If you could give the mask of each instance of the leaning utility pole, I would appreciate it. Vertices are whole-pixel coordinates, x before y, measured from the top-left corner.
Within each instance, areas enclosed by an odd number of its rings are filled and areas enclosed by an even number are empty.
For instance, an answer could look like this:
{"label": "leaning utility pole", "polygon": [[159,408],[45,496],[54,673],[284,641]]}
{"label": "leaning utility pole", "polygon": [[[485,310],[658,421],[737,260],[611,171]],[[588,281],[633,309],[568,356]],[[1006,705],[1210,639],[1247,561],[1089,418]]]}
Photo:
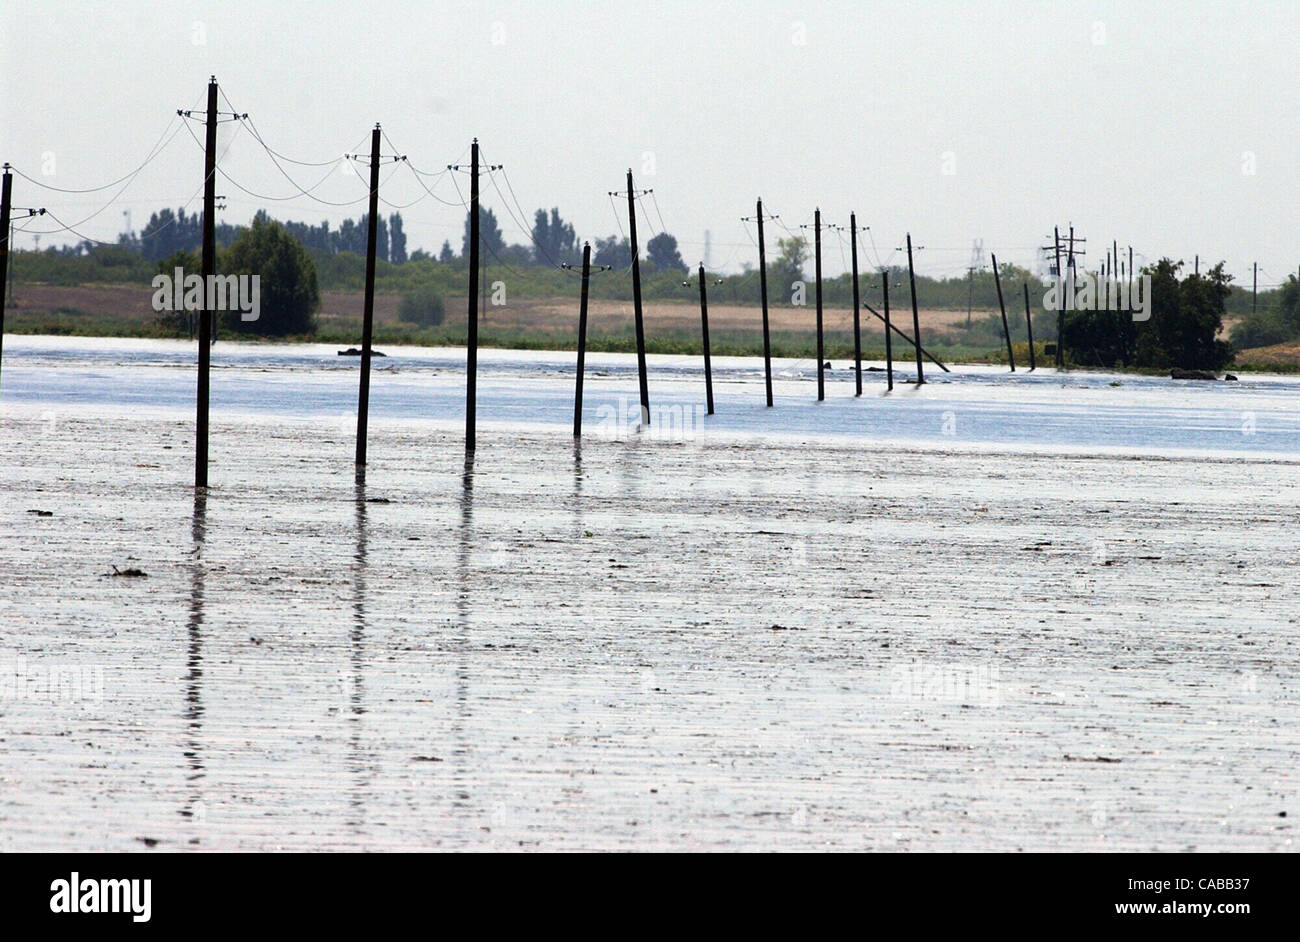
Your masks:
{"label": "leaning utility pole", "polygon": [[1032,330],[1032,318],[1030,306],[1029,289],[1027,281],[1023,286],[1027,327],[1030,365],[1029,371],[1032,372],[1036,369],[1034,345]]}
{"label": "leaning utility pole", "polygon": [[587,326],[591,251],[590,243],[584,241],[582,267],[577,359],[574,422],[574,439],[581,437],[581,431]]}
{"label": "leaning utility pole", "polygon": [[851,212],[850,221],[851,252],[852,260],[851,267],[852,271],[853,319],[856,381],[856,396],[862,396],[862,365],[860,317],[860,293],[856,236],[856,219],[855,214]]}
{"label": "leaning utility pole", "polygon": [[650,404],[647,371],[641,285],[639,267],[635,204],[636,194],[633,188],[633,176],[630,167],[627,173],[627,193],[629,217],[631,268],[632,276],[636,341],[637,345],[638,371],[641,412],[641,425],[650,426]]}
{"label": "leaning utility pole", "polygon": [[908,232],[906,239],[908,258],[910,287],[913,316],[914,335],[916,350],[917,386],[924,384],[923,367],[921,345],[921,339],[919,327],[919,316],[914,269],[912,241]]}
{"label": "leaning utility pole", "polygon": [[377,123],[372,131],[372,142],[370,158],[370,180],[368,234],[364,297],[362,345],[355,458],[356,465],[364,466],[366,462],[369,391],[372,354],[374,291],[376,263],[378,200],[381,128]]}
{"label": "leaning utility pole", "polygon": [[1001,316],[1011,372],[1015,372],[1014,358],[1003,294],[1000,283],[1000,275],[996,255],[992,253],[991,257]]}
{"label": "leaning utility pole", "polygon": [[707,301],[705,265],[701,262],[698,270],[702,332],[702,340],[706,388],[707,414],[714,415],[714,405],[713,386],[711,368],[711,356]]}
{"label": "leaning utility pole", "polygon": [[206,488],[208,484],[209,395],[210,352],[213,312],[207,309],[208,287],[215,272],[215,194],[218,85],[213,75],[208,88],[204,167],[204,209],[203,213],[201,269],[205,301],[199,324],[198,375],[197,386],[195,488]]}

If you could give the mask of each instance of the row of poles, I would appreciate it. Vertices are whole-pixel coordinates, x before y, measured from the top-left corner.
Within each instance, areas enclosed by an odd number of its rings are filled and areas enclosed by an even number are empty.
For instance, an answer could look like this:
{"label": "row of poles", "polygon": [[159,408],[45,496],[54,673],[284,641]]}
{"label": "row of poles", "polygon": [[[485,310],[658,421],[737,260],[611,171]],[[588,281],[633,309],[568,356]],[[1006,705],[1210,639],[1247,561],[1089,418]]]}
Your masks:
{"label": "row of poles", "polygon": [[[894,389],[892,340],[895,332],[915,348],[917,385],[925,384],[923,359],[928,359],[945,372],[951,371],[920,344],[919,311],[916,290],[913,247],[910,232],[906,239],[914,338],[892,324],[889,297],[888,267],[881,267],[883,314],[861,301],[858,263],[856,214],[851,213],[849,224],[853,305],[854,360],[856,396],[862,396],[861,310],[865,308],[885,324],[887,389]],[[627,188],[635,328],[642,424],[649,425],[650,407],[640,286],[633,175],[628,171]],[[769,408],[774,405],[764,221],[779,218],[765,215],[761,198],[757,199],[754,217],[743,217],[743,221],[757,221],[757,231],[766,403]],[[573,436],[581,436],[591,257],[590,243],[583,244]],[[825,400],[825,374],[821,234],[823,227],[820,208],[813,213],[818,401]],[[701,262],[698,272],[707,415],[715,414],[709,333],[706,270]],[[996,259],[993,255],[994,274],[1010,370],[1016,369],[1005,301]],[[1036,369],[1029,287],[1027,282],[1023,286],[1031,372]],[[471,295],[477,278],[474,255],[471,259]]]}
{"label": "row of poles", "polygon": [[[860,300],[856,214],[850,214],[850,238],[852,254],[854,350],[857,396],[863,394],[860,310],[864,308],[885,324],[887,385],[894,389],[892,335],[897,334],[915,349],[916,384],[924,384],[924,358],[948,373],[948,368],[921,345],[911,235],[906,238],[914,336],[910,337],[891,322],[888,269],[882,266],[883,314]],[[355,461],[358,466],[366,465],[370,379],[372,361],[381,129],[377,123],[371,134],[369,206]],[[473,139],[469,167],[449,165],[449,171],[470,171],[465,447],[468,453],[475,449],[478,344],[479,206],[480,151],[477,138]],[[216,149],[219,87],[214,75],[208,86],[205,132],[201,272],[204,285],[210,284],[216,268],[215,219]],[[214,312],[205,310],[199,318],[196,411],[195,488],[208,487],[210,370]],[[650,423],[650,403],[635,206],[637,198],[651,191],[637,191],[629,168],[625,193],[628,203],[632,282],[641,420],[644,426]],[[757,221],[766,405],[774,406],[764,221],[779,218],[765,215],[761,197],[754,216],[745,219]],[[580,437],[588,316],[591,246],[583,246],[574,421],[574,436]],[[821,236],[823,225],[819,208],[814,212],[815,290],[816,306],[818,401],[825,399],[825,375]],[[0,358],[2,353],[5,296],[2,289],[7,277],[12,180],[6,163],[0,198]],[[712,368],[708,324],[707,277],[703,263],[698,269],[707,411],[714,414]],[[994,266],[1011,370],[1015,367],[995,257]],[[45,209],[20,209],[29,215],[44,214]],[[1025,285],[1026,318],[1030,315],[1028,289]],[[1030,357],[1033,370],[1032,323],[1030,328]]]}

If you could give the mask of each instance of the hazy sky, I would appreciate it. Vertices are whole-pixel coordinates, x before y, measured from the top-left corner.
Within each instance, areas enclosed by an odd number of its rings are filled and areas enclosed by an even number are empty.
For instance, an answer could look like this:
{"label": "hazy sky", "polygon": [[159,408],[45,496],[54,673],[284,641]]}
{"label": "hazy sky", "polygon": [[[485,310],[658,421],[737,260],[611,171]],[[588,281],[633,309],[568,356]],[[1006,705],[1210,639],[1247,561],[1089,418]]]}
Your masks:
{"label": "hazy sky", "polygon": [[[488,160],[502,164],[525,212],[555,205],[585,239],[620,232],[607,191],[622,188],[628,166],[654,196],[689,265],[699,261],[710,229],[713,266],[734,271],[757,254],[739,217],[752,214],[756,195],[794,231],[820,205],[826,222],[847,224],[850,209],[865,227],[862,265],[889,260],[909,229],[920,246],[918,269],[941,276],[966,269],[975,237],[1003,260],[1030,265],[1055,224],[1074,223],[1094,258],[1113,238],[1148,257],[1222,259],[1245,286],[1258,260],[1261,285],[1275,283],[1300,266],[1300,122],[1296,121],[1300,6],[1292,3],[917,2],[563,3],[326,2],[106,3],[0,0],[0,158],[56,187],[91,187],[109,182],[137,167],[180,108],[200,108],[210,73],[237,109],[250,114],[270,148],[301,161],[327,161],[360,145],[376,120],[415,167],[433,172],[462,157],[476,134]],[[77,228],[91,238],[114,239],[128,209],[137,230],[161,206],[201,207],[202,152],[184,129],[112,204]],[[463,211],[449,177],[426,181],[447,205],[427,196],[409,169],[397,168],[380,193],[402,209],[411,249],[459,242]],[[249,131],[222,125],[223,169],[249,191],[281,197],[296,193]],[[301,196],[281,202],[252,198],[222,179],[226,221],[243,222],[261,205],[280,218],[333,222],[365,212],[364,201],[338,208]],[[108,204],[117,188],[82,195],[42,192],[18,178],[15,203],[47,206],[70,224]],[[364,199],[365,183],[339,168],[313,194],[332,201]],[[495,208],[509,242],[526,241],[487,181],[484,203]],[[332,169],[283,164],[304,189]],[[824,244],[828,273],[845,268],[838,235]],[[653,203],[641,225],[641,244],[661,225]]]}

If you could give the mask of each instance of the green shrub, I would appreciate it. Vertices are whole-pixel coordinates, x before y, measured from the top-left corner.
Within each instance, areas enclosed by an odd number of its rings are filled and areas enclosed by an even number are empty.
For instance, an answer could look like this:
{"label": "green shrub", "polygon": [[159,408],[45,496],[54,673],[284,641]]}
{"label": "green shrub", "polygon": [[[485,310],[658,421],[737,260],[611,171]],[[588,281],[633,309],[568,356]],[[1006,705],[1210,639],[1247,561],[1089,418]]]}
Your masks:
{"label": "green shrub", "polygon": [[399,309],[399,316],[402,321],[422,327],[435,327],[441,325],[445,318],[445,304],[442,295],[430,286],[420,286],[402,296]]}

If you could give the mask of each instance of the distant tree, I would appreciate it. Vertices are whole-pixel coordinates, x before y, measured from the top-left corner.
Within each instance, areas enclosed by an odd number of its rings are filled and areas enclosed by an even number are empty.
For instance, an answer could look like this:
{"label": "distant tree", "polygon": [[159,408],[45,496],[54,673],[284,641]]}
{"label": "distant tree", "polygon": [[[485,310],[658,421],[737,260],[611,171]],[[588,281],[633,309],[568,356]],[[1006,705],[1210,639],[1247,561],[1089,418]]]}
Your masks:
{"label": "distant tree", "polygon": [[225,274],[260,275],[260,318],[246,323],[235,310],[223,314],[223,322],[228,330],[274,336],[312,333],[316,326],[315,314],[321,303],[315,265],[303,247],[280,223],[269,220],[260,212],[252,223],[220,257],[218,269]]}
{"label": "distant tree", "polygon": [[544,209],[538,209],[535,214],[535,220],[531,235],[534,246],[534,262],[540,265],[557,265],[574,262],[577,258],[576,243],[576,233],[572,225],[563,221],[558,212],[558,208],[552,208],[549,217]]}
{"label": "distant tree", "polygon": [[662,232],[648,241],[646,245],[647,258],[657,269],[664,270],[674,269],[683,272],[687,271],[687,266],[680,255],[676,238],[668,233]]}
{"label": "distant tree", "polygon": [[[362,256],[367,256],[369,249],[369,214],[365,213],[359,218],[351,236],[355,240],[354,246],[351,250]],[[376,224],[376,258],[385,261],[389,260],[389,236],[387,223],[383,216],[378,216]]]}
{"label": "distant tree", "polygon": [[1218,339],[1231,279],[1221,262],[1204,274],[1188,276],[1180,281],[1178,275],[1183,263],[1164,258],[1142,271],[1151,275],[1150,319],[1137,324],[1135,348],[1137,366],[1215,370],[1223,368],[1235,358],[1231,343]]}
{"label": "distant tree", "polygon": [[1065,313],[1063,341],[1071,360],[1086,365],[1109,366],[1130,360],[1139,367],[1219,370],[1231,362],[1235,355],[1231,343],[1218,339],[1231,281],[1221,263],[1204,273],[1179,278],[1183,263],[1164,258],[1142,270],[1141,276],[1150,276],[1150,295],[1145,300],[1150,317],[1135,323],[1129,311],[1077,310]]}
{"label": "distant tree", "polygon": [[390,243],[388,260],[395,265],[404,264],[408,259],[406,245],[406,237],[400,212],[396,212],[389,216],[389,225]]}
{"label": "distant tree", "polygon": [[806,280],[804,268],[809,252],[807,242],[799,237],[778,238],[777,247],[778,251],[776,259],[771,263],[770,281],[778,298],[784,297],[788,301],[792,283]]}
{"label": "distant tree", "polygon": [[[198,253],[181,250],[157,263],[156,272],[174,278],[178,267],[186,274],[201,274],[201,257]],[[182,309],[178,310],[165,310],[157,312],[157,322],[173,330],[180,336],[187,336],[190,331],[191,319],[194,313]]]}
{"label": "distant tree", "polygon": [[[480,207],[480,216],[479,231],[481,247],[487,253],[495,252],[499,255],[504,245],[504,239],[497,219],[491,208]],[[469,253],[470,235],[470,214],[466,212],[462,244],[462,257],[467,258]]]}
{"label": "distant tree", "polygon": [[631,249],[629,240],[625,237],[621,239],[612,235],[604,239],[597,239],[593,247],[593,264],[600,265],[609,265],[616,271],[628,268],[631,264]]}
{"label": "distant tree", "polygon": [[1273,303],[1269,308],[1254,315],[1248,315],[1240,321],[1234,329],[1231,340],[1236,348],[1243,348],[1269,346],[1294,340],[1300,337],[1300,284],[1295,275],[1290,275],[1287,281],[1275,295]]}
{"label": "distant tree", "polygon": [[334,236],[335,252],[351,252],[355,254],[365,254],[365,234],[352,219],[345,219]]}
{"label": "distant tree", "polygon": [[149,221],[139,237],[140,251],[146,258],[153,261],[162,260],[178,251],[196,248],[202,244],[202,219],[201,214],[187,215],[183,207],[176,212],[166,208],[151,215]]}
{"label": "distant tree", "polygon": [[451,264],[455,262],[456,257],[449,240],[445,240],[439,253],[438,260],[444,264]]}

